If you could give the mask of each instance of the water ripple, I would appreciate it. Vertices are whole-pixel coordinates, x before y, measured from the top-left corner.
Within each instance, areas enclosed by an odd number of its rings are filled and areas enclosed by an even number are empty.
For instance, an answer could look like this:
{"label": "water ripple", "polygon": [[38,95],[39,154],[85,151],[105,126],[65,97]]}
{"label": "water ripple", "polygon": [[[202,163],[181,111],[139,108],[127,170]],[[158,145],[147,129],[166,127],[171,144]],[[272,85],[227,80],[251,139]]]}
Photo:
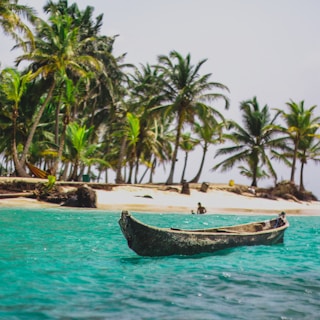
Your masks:
{"label": "water ripple", "polygon": [[[139,257],[128,248],[118,226],[119,214],[94,211],[51,210],[46,211],[32,210],[0,209],[0,225],[2,232],[0,238],[0,319],[7,319],[146,319],[184,319],[189,320],[224,319],[318,319],[320,295],[319,254],[320,248],[319,237],[320,217],[292,217],[283,245],[236,248],[209,255],[201,255],[193,257],[172,257],[150,258]],[[149,224],[199,228],[205,224],[223,225],[251,221],[256,217],[217,215],[198,217],[169,214],[164,216],[148,214],[138,216]]]}

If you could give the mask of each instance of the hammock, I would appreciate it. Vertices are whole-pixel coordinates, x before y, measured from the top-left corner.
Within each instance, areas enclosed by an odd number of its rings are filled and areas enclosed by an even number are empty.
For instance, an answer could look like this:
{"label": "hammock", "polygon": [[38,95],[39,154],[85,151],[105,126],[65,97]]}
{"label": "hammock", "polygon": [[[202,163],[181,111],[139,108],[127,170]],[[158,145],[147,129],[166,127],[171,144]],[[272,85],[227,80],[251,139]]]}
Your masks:
{"label": "hammock", "polygon": [[48,178],[49,173],[45,171],[38,168],[30,163],[26,163],[29,169],[35,177],[39,178],[44,179]]}

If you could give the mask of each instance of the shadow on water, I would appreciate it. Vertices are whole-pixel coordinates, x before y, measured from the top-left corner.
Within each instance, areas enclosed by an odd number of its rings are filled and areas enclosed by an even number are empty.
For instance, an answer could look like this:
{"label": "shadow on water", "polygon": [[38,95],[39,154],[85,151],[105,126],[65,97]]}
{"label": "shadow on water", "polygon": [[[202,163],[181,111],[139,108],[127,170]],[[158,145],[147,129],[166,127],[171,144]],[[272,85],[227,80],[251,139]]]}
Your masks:
{"label": "shadow on water", "polygon": [[149,257],[147,256],[145,257],[137,255],[132,257],[127,257],[119,259],[121,263],[136,265],[150,263],[150,262],[154,263],[156,261],[160,261],[169,259],[190,260],[194,260],[206,258],[211,257],[221,257],[226,256],[232,254],[235,250],[236,252],[237,248],[230,248],[228,249],[220,250],[216,252],[212,253],[204,253],[193,255],[175,255],[165,256]]}

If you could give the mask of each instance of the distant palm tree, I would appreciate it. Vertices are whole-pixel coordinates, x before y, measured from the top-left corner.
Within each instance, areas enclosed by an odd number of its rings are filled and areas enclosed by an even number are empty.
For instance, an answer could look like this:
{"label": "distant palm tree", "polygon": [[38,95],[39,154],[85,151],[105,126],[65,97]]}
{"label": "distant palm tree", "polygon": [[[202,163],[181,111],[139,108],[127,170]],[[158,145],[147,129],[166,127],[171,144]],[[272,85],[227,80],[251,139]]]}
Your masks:
{"label": "distant palm tree", "polygon": [[185,173],[188,161],[188,158],[189,154],[195,147],[199,142],[199,141],[191,137],[191,133],[190,132],[182,134],[180,145],[180,147],[185,153],[185,159],[182,174],[180,181],[180,183],[183,183],[185,179]]}
{"label": "distant palm tree", "polygon": [[199,144],[201,145],[203,151],[199,168],[198,172],[192,180],[189,181],[192,183],[198,183],[203,169],[206,157],[210,144],[218,144],[223,142],[223,130],[226,126],[228,122],[224,119],[223,115],[215,110],[210,109],[205,111],[212,111],[210,112],[206,112],[200,115],[200,122],[194,124],[194,130],[199,140]]}
{"label": "distant palm tree", "polygon": [[[27,18],[29,21],[33,22],[35,19],[35,11],[31,7],[24,5],[19,4],[17,0],[0,0],[0,27],[3,29],[4,33],[9,35],[15,39],[19,43],[24,43],[19,34],[20,33],[26,35],[29,40],[33,44],[33,35],[29,27],[22,21],[21,17]],[[26,45],[22,47],[26,50]]]}
{"label": "distant palm tree", "polygon": [[161,147],[157,139],[157,128],[161,115],[153,111],[153,108],[161,103],[161,77],[158,73],[157,69],[153,68],[148,64],[142,65],[140,69],[135,68],[133,74],[129,76],[129,96],[128,107],[130,111],[136,115],[139,119],[140,124],[139,133],[136,145],[136,156],[135,179],[136,184],[138,181],[138,177],[139,165],[143,162],[147,167],[151,168],[152,165],[150,160],[152,156],[158,154],[158,151]]}
{"label": "distant palm tree", "polygon": [[309,135],[305,137],[301,142],[300,140],[299,146],[298,159],[299,157],[301,163],[300,172],[300,179],[299,190],[301,191],[305,191],[304,182],[303,176],[304,172],[304,168],[308,161],[309,160],[311,160],[317,163],[320,163],[320,135],[315,132],[319,129],[316,127],[311,130]]}
{"label": "distant palm tree", "polygon": [[266,165],[271,175],[276,179],[276,173],[271,163],[267,150],[276,146],[281,142],[281,138],[277,139],[276,136],[277,132],[273,129],[275,124],[276,116],[271,121],[271,118],[268,106],[266,105],[261,109],[255,96],[252,100],[248,100],[241,103],[240,108],[242,112],[242,124],[237,122],[231,122],[233,130],[230,134],[223,135],[224,139],[232,144],[232,146],[221,148],[217,151],[215,157],[223,155],[231,155],[231,156],[214,166],[213,170],[220,168],[224,171],[231,169],[237,163],[244,162],[248,164],[250,169],[252,172],[252,179],[251,186],[257,186],[258,175],[260,168],[259,169],[260,164]]}
{"label": "distant palm tree", "polygon": [[225,106],[228,107],[228,98],[224,95],[220,93],[213,93],[211,89],[229,90],[224,84],[208,81],[212,74],[208,74],[201,76],[199,73],[201,67],[207,60],[202,60],[195,65],[191,65],[191,57],[189,53],[185,58],[176,51],[171,51],[168,56],[162,55],[158,57],[158,63],[157,67],[163,72],[164,81],[163,88],[167,104],[163,104],[160,108],[164,110],[165,115],[175,116],[177,124],[176,129],[176,136],[173,153],[171,159],[171,167],[169,176],[166,183],[173,184],[173,179],[182,130],[184,125],[189,124],[193,128],[197,115],[201,110],[211,108],[204,102],[210,102],[221,99],[225,101]]}
{"label": "distant palm tree", "polygon": [[304,106],[304,101],[297,103],[292,100],[286,104],[289,108],[289,112],[285,112],[285,111],[281,109],[277,109],[279,115],[281,115],[285,122],[286,126],[281,128],[279,125],[279,130],[287,135],[289,141],[291,141],[293,146],[292,156],[291,173],[290,180],[293,184],[295,179],[294,179],[299,148],[299,144],[306,138],[312,134],[312,130],[319,127],[320,117],[318,116],[314,117],[314,112],[316,105],[313,106],[306,110]]}

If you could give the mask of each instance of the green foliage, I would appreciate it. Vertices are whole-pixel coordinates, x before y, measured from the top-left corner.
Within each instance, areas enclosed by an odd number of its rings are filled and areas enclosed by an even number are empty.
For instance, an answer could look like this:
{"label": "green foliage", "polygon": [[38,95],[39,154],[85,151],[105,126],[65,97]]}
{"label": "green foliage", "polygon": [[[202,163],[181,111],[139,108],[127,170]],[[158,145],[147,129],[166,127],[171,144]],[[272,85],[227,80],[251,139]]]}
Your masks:
{"label": "green foliage", "polygon": [[130,145],[136,145],[139,139],[140,129],[140,123],[139,118],[135,115],[129,112],[127,114],[127,125],[128,123],[127,135],[129,142]]}
{"label": "green foliage", "polygon": [[274,122],[276,118],[271,121],[270,118],[270,111],[267,105],[266,105],[261,109],[255,96],[252,100],[243,101],[240,105],[240,109],[242,112],[243,125],[232,121],[231,128],[234,131],[230,134],[224,134],[222,138],[232,144],[230,146],[218,149],[215,157],[223,155],[232,155],[213,167],[213,170],[220,168],[224,171],[231,169],[237,163],[245,162],[249,164],[250,175],[248,174],[248,170],[241,168],[242,174],[252,178],[251,186],[257,186],[257,180],[265,175],[259,175],[259,168],[260,164],[266,165],[270,174],[276,179],[276,174],[271,163],[267,150],[278,146],[281,142],[276,137],[277,133]]}
{"label": "green foliage", "polygon": [[32,74],[33,73],[29,72],[23,75],[17,69],[11,68],[7,68],[2,70],[1,74],[0,89],[3,94],[8,102],[12,102],[15,108],[18,108],[18,105],[22,97],[26,90],[28,82],[30,82],[32,78]]}
{"label": "green foliage", "polygon": [[51,175],[48,175],[48,181],[45,185],[47,191],[51,190],[54,186],[56,182],[56,177]]}
{"label": "green foliage", "polygon": [[[242,123],[224,119],[223,115],[212,106],[215,101],[220,100],[229,108],[228,89],[224,84],[211,81],[211,74],[200,74],[206,58],[193,65],[190,53],[185,56],[174,50],[167,55],[160,55],[156,66],[143,65],[139,68],[123,63],[125,55],[114,57],[113,48],[116,37],[101,35],[102,14],[93,17],[94,8],[88,6],[81,11],[75,2],[69,6],[68,0],[50,1],[43,7],[48,17],[47,21],[34,17],[32,8],[19,5],[17,1],[4,1],[0,3],[0,28],[17,40],[17,47],[28,49],[15,60],[19,65],[22,61],[27,68],[21,72],[13,68],[1,70],[0,93],[0,152],[5,162],[12,162],[12,132],[15,132],[16,150],[21,162],[27,157],[35,163],[42,163],[48,166],[54,162],[71,163],[75,173],[95,165],[101,171],[111,167],[119,172],[129,165],[129,182],[134,169],[136,183],[139,167],[143,166],[150,171],[150,182],[156,166],[172,163],[167,183],[172,183],[178,150],[192,151],[196,143],[204,150],[198,172],[193,181],[198,182],[209,145],[228,143],[217,150],[216,156],[228,156],[223,161],[215,165],[215,169],[229,170],[240,163],[241,174],[250,178],[254,186],[260,178],[269,176],[278,179],[271,160],[280,160],[291,166],[293,174],[299,159],[303,172],[303,165],[310,161],[319,161],[319,117],[314,116],[316,106],[306,109],[303,101],[299,103],[292,101],[287,103],[288,110],[279,109],[273,120],[268,105],[260,107],[256,97],[241,103]],[[24,12],[29,21],[36,21],[33,36],[19,18]],[[20,34],[30,36],[27,42],[21,43]],[[284,126],[275,123],[279,115],[284,122]],[[228,126],[230,131],[224,132]]]}
{"label": "green foliage", "polygon": [[320,116],[314,116],[315,105],[305,110],[304,101],[297,103],[292,100],[286,104],[289,110],[288,113],[281,109],[277,109],[278,113],[283,119],[285,123],[285,126],[279,126],[278,130],[283,133],[287,135],[287,140],[293,145],[290,157],[292,158],[291,173],[290,181],[294,183],[294,179],[296,167],[296,162],[299,152],[304,151],[304,146],[308,144],[308,139],[313,136],[316,137],[316,132],[319,128]]}

